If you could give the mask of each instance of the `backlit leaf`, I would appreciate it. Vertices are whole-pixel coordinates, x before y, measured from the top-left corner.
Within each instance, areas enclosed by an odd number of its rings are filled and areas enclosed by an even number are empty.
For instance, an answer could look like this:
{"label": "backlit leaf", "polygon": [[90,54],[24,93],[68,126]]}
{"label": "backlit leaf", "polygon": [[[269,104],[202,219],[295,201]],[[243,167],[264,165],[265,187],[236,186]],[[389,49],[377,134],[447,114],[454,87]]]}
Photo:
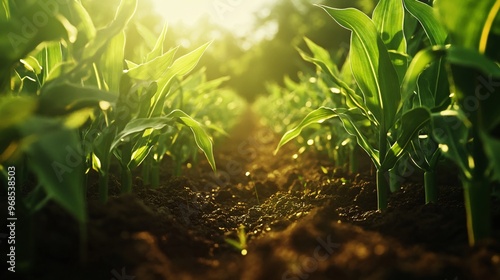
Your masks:
{"label": "backlit leaf", "polygon": [[386,0],[380,0],[374,10],[372,18],[378,30],[380,36],[387,47],[387,49],[402,53],[406,53],[406,40],[404,37],[403,29],[404,17],[404,10],[402,1]]}
{"label": "backlit leaf", "polygon": [[462,172],[463,176],[468,179],[472,179],[472,175],[469,163],[469,158],[470,156],[467,150],[467,145],[471,123],[459,111],[453,110],[447,110],[441,112],[432,114],[431,117],[433,128],[432,132],[435,138],[440,144],[440,148],[443,154],[444,155],[452,160],[459,168]]}
{"label": "backlit leaf", "polygon": [[437,19],[434,11],[432,7],[426,4],[416,0],[404,0],[405,7],[410,13],[413,16],[418,20],[424,29],[432,45],[444,45],[447,38],[447,33],[443,26]]}
{"label": "backlit leaf", "polygon": [[430,113],[428,109],[422,108],[416,108],[411,110],[404,113],[401,118],[401,126],[398,132],[398,136],[396,142],[392,145],[384,159],[384,162],[381,163],[381,170],[388,170],[394,167],[397,161],[406,150],[412,146],[408,145],[412,142],[411,141],[417,134],[430,120]]}
{"label": "backlit leaf", "polygon": [[84,158],[81,151],[80,139],[76,130],[62,129],[54,120],[34,118],[24,124],[23,133],[27,135],[32,135],[36,140],[31,144],[26,152],[28,164],[30,168],[36,175],[48,196],[60,205],[76,218],[79,222],[84,222],[86,218],[85,200],[83,184],[84,168],[83,170]]}
{"label": "backlit leaf", "polygon": [[333,109],[325,107],[321,107],[311,112],[293,129],[286,132],[281,139],[274,153],[277,154],[279,148],[295,138],[300,135],[301,131],[308,126],[313,124],[320,123],[326,120],[337,116],[338,114]]}
{"label": "backlit leaf", "polygon": [[393,125],[398,107],[400,103],[399,81],[385,45],[379,36],[376,28],[371,19],[361,12],[355,9],[338,9],[322,6],[340,25],[352,31],[350,57],[351,66],[354,77],[365,98],[366,106],[381,126],[382,131],[387,129]]}
{"label": "backlit leaf", "polygon": [[209,163],[214,171],[216,170],[216,166],[213,151],[212,141],[206,132],[205,132],[200,123],[199,123],[187,114],[180,110],[174,110],[167,116],[173,118],[179,118],[182,124],[183,124],[190,128],[194,136],[195,141],[197,145],[202,151],[205,155]]}

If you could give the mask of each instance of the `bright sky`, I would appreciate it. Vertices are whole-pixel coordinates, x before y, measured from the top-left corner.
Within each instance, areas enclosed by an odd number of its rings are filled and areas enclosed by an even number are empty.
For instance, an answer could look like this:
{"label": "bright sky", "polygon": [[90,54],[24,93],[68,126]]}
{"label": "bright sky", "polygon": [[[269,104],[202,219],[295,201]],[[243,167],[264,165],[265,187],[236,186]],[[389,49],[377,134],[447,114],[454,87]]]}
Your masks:
{"label": "bright sky", "polygon": [[152,0],[157,9],[157,13],[161,15],[170,23],[175,23],[182,22],[189,25],[195,25],[197,20],[204,16],[209,16],[213,21],[238,35],[244,35],[251,31],[255,13],[262,12],[262,6],[267,3],[272,4],[275,0]]}

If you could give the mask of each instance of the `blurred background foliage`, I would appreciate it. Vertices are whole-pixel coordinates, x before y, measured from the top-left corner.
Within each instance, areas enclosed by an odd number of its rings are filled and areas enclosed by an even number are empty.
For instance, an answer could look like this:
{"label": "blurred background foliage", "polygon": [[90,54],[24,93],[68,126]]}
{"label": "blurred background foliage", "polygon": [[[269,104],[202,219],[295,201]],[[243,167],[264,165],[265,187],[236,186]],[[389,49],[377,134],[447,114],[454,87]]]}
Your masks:
{"label": "blurred background foliage", "polygon": [[[165,49],[180,45],[180,54],[209,41],[214,41],[203,57],[200,64],[206,66],[208,80],[224,76],[232,78],[225,84],[252,103],[259,95],[266,95],[266,84],[271,83],[283,84],[283,77],[287,76],[295,81],[299,81],[298,72],[314,71],[314,67],[303,61],[294,47],[304,48],[304,36],[329,50],[333,55],[339,49],[348,47],[349,32],[336,24],[332,24],[333,19],[313,4],[323,4],[338,8],[355,7],[370,14],[378,0],[270,0],[264,3],[261,9],[254,13],[254,22],[250,32],[245,34],[238,34],[228,26],[218,24],[208,14],[200,18],[197,24],[191,25],[180,22],[171,22],[155,12],[157,8],[151,0],[141,0],[132,24],[127,31],[127,40],[126,57],[132,60],[141,56],[140,50],[135,47],[134,41],[144,41],[145,36],[158,36],[166,22],[169,26],[165,45]],[[119,4],[119,0],[88,0],[82,2],[89,11],[114,11]],[[97,12],[91,15],[97,27],[105,25],[109,20],[109,14]],[[147,31],[154,29],[154,33]]]}

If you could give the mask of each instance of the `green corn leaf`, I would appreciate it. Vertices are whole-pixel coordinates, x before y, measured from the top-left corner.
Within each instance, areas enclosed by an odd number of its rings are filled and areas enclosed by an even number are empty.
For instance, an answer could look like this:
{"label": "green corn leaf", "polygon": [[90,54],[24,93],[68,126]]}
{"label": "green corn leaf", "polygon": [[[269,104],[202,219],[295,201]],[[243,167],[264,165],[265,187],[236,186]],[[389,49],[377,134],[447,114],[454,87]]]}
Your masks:
{"label": "green corn leaf", "polygon": [[88,42],[92,41],[96,37],[97,31],[89,14],[80,1],[71,1],[72,7],[75,12],[75,18],[78,18],[78,23],[77,27],[79,31],[80,35],[85,35],[85,38],[81,38],[77,39]]}
{"label": "green corn leaf", "polygon": [[411,59],[407,54],[393,51],[389,51],[389,56],[391,59],[394,68],[397,74],[399,83],[401,84],[408,69],[408,66]]}
{"label": "green corn leaf", "polygon": [[196,85],[196,90],[200,92],[208,92],[215,89],[219,88],[223,83],[230,80],[230,78],[229,76],[225,76],[213,80],[200,83]]}
{"label": "green corn leaf", "polygon": [[32,72],[37,75],[40,75],[42,71],[42,67],[36,57],[30,56],[23,59],[19,60],[28,71]]}
{"label": "green corn leaf", "polygon": [[125,60],[125,62],[127,66],[127,68],[129,69],[124,72],[128,72],[128,70],[135,68],[139,66],[140,64],[135,63],[129,60]]}
{"label": "green corn leaf", "polygon": [[461,7],[457,8],[457,1],[451,0],[438,0],[435,5],[440,18],[445,27],[449,31],[454,43],[469,49],[477,50],[481,53],[485,52],[490,31],[499,12],[500,8],[500,0],[484,0],[480,1],[474,0],[463,0],[458,2]]}
{"label": "green corn leaf", "polygon": [[420,46],[416,46],[422,42],[422,36],[421,32],[417,29],[419,23],[416,18],[409,13],[405,7],[405,14],[404,21],[403,30],[407,44],[407,49],[406,53],[411,56],[413,56],[416,52],[414,50]]}
{"label": "green corn leaf", "polygon": [[166,72],[167,77],[162,79],[165,81],[171,80],[168,76],[172,77],[177,76],[181,77],[192,71],[198,63],[201,57],[209,46],[210,46],[212,42],[208,42],[189,53],[175,60],[171,67]]}
{"label": "green corn leaf", "polygon": [[163,47],[167,32],[168,28],[168,26],[169,25],[165,24],[160,35],[157,40],[155,45],[151,52],[147,54],[146,61],[148,61],[148,62],[157,57],[159,57],[163,55]]}
{"label": "green corn leaf", "polygon": [[439,60],[441,58],[446,55],[446,47],[442,46],[432,46],[417,53],[417,54],[413,59],[410,64],[407,71],[402,83],[402,87],[401,91],[403,102],[406,102],[413,94],[417,86],[418,79],[422,72],[432,63]]}
{"label": "green corn leaf", "polygon": [[80,140],[77,132],[73,130],[68,130],[63,128],[54,120],[38,118],[33,118],[24,123],[22,130],[24,135],[29,135],[36,139],[28,148],[26,152],[28,165],[33,170],[48,196],[74,216],[78,221],[83,222],[86,220],[85,200],[83,184],[83,171],[84,158],[81,152]]}
{"label": "green corn leaf", "polygon": [[314,59],[323,62],[332,72],[335,76],[339,76],[339,72],[337,67],[335,63],[333,62],[329,53],[327,50],[316,44],[312,41],[306,37],[304,37],[304,42],[305,40],[306,44],[311,51],[314,57]]}
{"label": "green corn leaf", "polygon": [[492,180],[500,180],[500,139],[494,137],[483,131],[479,134],[481,135],[481,139],[483,143],[485,152],[489,160],[490,166],[489,166],[492,178]]}
{"label": "green corn leaf", "polygon": [[94,107],[99,105],[99,102],[104,101],[112,103],[116,102],[117,94],[113,94],[97,89],[89,87],[80,87],[82,86],[67,83],[59,84],[54,83],[43,87],[40,96],[38,111],[39,114],[46,115],[63,115],[84,108]]}
{"label": "green corn leaf", "polygon": [[413,16],[419,21],[423,28],[432,45],[444,45],[446,41],[447,37],[447,33],[443,26],[437,19],[434,11],[432,7],[426,4],[416,0],[404,0],[404,4],[409,13]]}
{"label": "green corn leaf", "polygon": [[123,71],[123,66],[125,51],[125,33],[123,30],[110,41],[107,49],[102,57],[101,63],[102,67],[100,68],[104,81],[107,86],[107,90],[117,93],[119,91],[121,78]]}
{"label": "green corn leaf", "polygon": [[320,6],[342,26],[352,31],[350,57],[351,66],[354,77],[365,98],[365,102],[366,106],[381,126],[383,130],[387,129],[393,125],[398,107],[400,103],[400,94],[398,76],[393,66],[386,47],[378,35],[378,32],[371,19],[361,12],[355,9],[337,9],[324,6]]}
{"label": "green corn leaf", "polygon": [[[340,70],[340,76],[342,80],[343,81],[348,85],[355,85],[355,81],[353,76],[352,74],[350,61],[349,56],[347,56]],[[360,96],[361,100],[363,100],[363,97],[361,93],[359,93],[358,96]],[[361,102],[361,104],[364,104],[364,102]],[[353,106],[348,106],[351,107]]]}
{"label": "green corn leaf", "polygon": [[486,74],[496,77],[500,77],[500,66],[496,63],[484,55],[474,50],[469,49],[454,45],[451,45],[447,50],[447,59],[450,63],[467,67],[474,68]]}
{"label": "green corn leaf", "polygon": [[88,45],[86,45],[83,51],[83,59],[94,59],[98,56],[104,51],[110,40],[123,31],[130,21],[135,13],[137,6],[138,0],[122,0],[118,8],[114,18],[112,22],[105,28],[98,30],[95,36],[95,39],[91,41]]}
{"label": "green corn leaf", "polygon": [[146,118],[150,112],[152,99],[157,91],[158,89],[157,83],[154,82],[144,91],[140,97],[139,108],[138,117],[141,118]]}
{"label": "green corn leaf", "polygon": [[384,162],[381,163],[381,170],[388,170],[394,167],[397,161],[406,150],[411,147],[410,143],[422,128],[427,125],[430,120],[430,113],[428,109],[422,108],[416,108],[411,110],[404,113],[401,118],[401,125],[400,130],[397,134],[398,136],[396,142],[392,145],[387,154],[384,158]]}
{"label": "green corn leaf", "polygon": [[182,77],[187,74],[195,68],[199,61],[201,57],[212,42],[209,42],[187,54],[176,59],[158,82],[158,87],[159,89],[153,98],[153,103],[152,107],[150,111],[150,117],[157,116],[161,114],[163,109],[163,105],[166,98],[169,92],[169,87],[171,82],[174,77]]}
{"label": "green corn leaf", "polygon": [[72,43],[76,38],[77,32],[76,28],[69,23],[68,20],[60,15],[50,14],[46,14],[47,19],[47,23],[38,27],[32,22],[28,20],[23,21],[23,19],[33,19],[35,14],[39,12],[39,7],[35,2],[25,6],[21,5],[19,9],[12,10],[12,16],[10,20],[6,21],[1,21],[2,28],[0,28],[0,65],[2,65],[0,72],[2,80],[9,76],[6,71],[10,71],[10,67],[20,59],[24,58],[43,42],[65,40]]}
{"label": "green corn leaf", "polygon": [[443,110],[449,105],[451,100],[450,95],[450,87],[445,67],[445,57],[437,58],[437,60],[421,73],[418,79],[418,93],[419,107],[424,107],[434,110],[432,111]]}
{"label": "green corn leaf", "polygon": [[301,131],[308,126],[313,124],[320,123],[328,119],[338,116],[337,112],[333,109],[325,107],[321,107],[311,112],[293,129],[286,132],[281,139],[274,153],[276,155],[280,148],[287,143],[295,138],[300,135]]}
{"label": "green corn leaf", "polygon": [[107,174],[111,159],[111,147],[113,143],[116,133],[116,127],[106,127],[95,139],[92,144],[93,144],[92,165],[93,169],[100,173],[101,177]]}
{"label": "green corn leaf", "polygon": [[[143,64],[133,67],[126,71],[127,75],[134,79],[145,80],[152,80],[156,81],[163,77],[171,65],[178,48],[177,47],[170,50],[164,54],[149,61]],[[129,64],[129,67],[134,65]]]}
{"label": "green corn leaf", "polygon": [[160,133],[155,133],[155,129],[146,129],[142,134],[135,137],[131,142],[132,146],[131,151],[130,158],[127,158],[125,163],[128,169],[132,170],[138,167],[147,157],[151,151],[155,146],[158,142]]}
{"label": "green corn leaf", "polygon": [[183,124],[190,128],[194,136],[195,141],[197,145],[202,151],[205,155],[209,163],[214,171],[216,170],[216,166],[214,157],[213,152],[213,146],[209,136],[203,129],[200,123],[199,123],[187,114],[180,110],[174,110],[167,116],[173,118],[178,118],[181,122]]}
{"label": "green corn leaf", "polygon": [[345,94],[349,102],[358,108],[362,110],[367,111],[364,105],[364,101],[363,96],[358,94],[346,83],[337,75],[335,75],[333,70],[329,68],[326,63],[318,59],[312,57],[307,54],[303,51],[297,48],[297,50],[303,59],[314,64],[318,67],[330,77],[342,90],[341,92]]}
{"label": "green corn leaf", "polygon": [[172,117],[157,117],[155,118],[147,118],[133,119],[126,125],[124,129],[115,136],[110,148],[109,152],[113,151],[118,145],[123,142],[128,140],[125,138],[130,138],[130,137],[143,132],[148,129],[158,130],[173,124],[173,120]]}
{"label": "green corn leaf", "polygon": [[440,143],[440,148],[443,154],[454,162],[460,169],[464,177],[468,179],[472,179],[471,167],[470,162],[474,160],[469,154],[467,150],[467,144],[469,137],[469,131],[471,124],[465,116],[460,111],[452,110],[446,110],[441,112],[432,114],[431,117],[434,138]]}
{"label": "green corn leaf", "polygon": [[155,145],[150,144],[149,145],[145,145],[133,150],[130,160],[127,166],[130,170],[132,170],[138,167],[144,161],[151,151],[154,146]]}
{"label": "green corn leaf", "polygon": [[[143,40],[145,47],[144,53],[146,54],[149,51],[155,48],[155,45],[158,40],[158,35],[156,34],[151,30],[139,21],[134,21],[134,26],[137,30],[137,31]],[[146,60],[141,61],[141,63],[146,63],[144,62],[150,61],[146,59]]]}
{"label": "green corn leaf", "polygon": [[365,134],[360,128],[358,123],[359,119],[367,119],[365,115],[361,113],[360,109],[354,108],[355,109],[343,110],[336,109],[346,131],[350,134],[356,137],[357,144],[366,152],[378,170],[380,169],[380,158],[379,154],[377,150],[373,148]]}
{"label": "green corn leaf", "polygon": [[2,9],[3,7],[2,13],[0,13],[0,15],[1,15],[0,20],[9,20],[11,16],[10,13],[10,9],[9,0],[2,0]]}
{"label": "green corn leaf", "polygon": [[58,77],[61,73],[61,69],[60,67],[63,62],[63,55],[60,42],[52,42],[54,43],[47,44],[43,51],[41,52],[42,60],[44,71],[44,75],[43,79],[44,83],[45,83]]}
{"label": "green corn leaf", "polygon": [[387,47],[387,49],[402,53],[406,53],[406,40],[403,32],[404,14],[405,14],[402,1],[386,0],[380,0],[374,10],[372,18],[378,30],[380,36]]}
{"label": "green corn leaf", "polygon": [[[0,119],[2,120],[0,123],[0,130],[20,124],[26,120],[34,114],[38,106],[38,103],[36,99],[31,97],[24,97],[2,96],[0,99]],[[22,110],[19,109],[22,108]]]}
{"label": "green corn leaf", "polygon": [[[478,98],[477,101],[480,101],[479,115],[482,120],[480,124],[481,130],[490,132],[497,130],[500,125],[500,111],[498,108],[498,104],[500,104],[500,93],[493,91],[495,90],[494,85],[498,90],[498,86],[500,86],[500,79],[492,79],[486,76],[479,76],[478,81],[479,85],[476,87],[475,98]],[[498,137],[498,131],[497,134]]]}
{"label": "green corn leaf", "polygon": [[[431,163],[430,163],[426,147],[426,145],[422,143],[421,139],[416,138],[411,141],[410,145],[411,145],[410,149],[411,149],[409,152],[410,158],[415,165],[420,169],[426,171],[432,171],[431,168]],[[431,139],[430,137],[427,139]],[[439,149],[436,150],[439,151]]]}

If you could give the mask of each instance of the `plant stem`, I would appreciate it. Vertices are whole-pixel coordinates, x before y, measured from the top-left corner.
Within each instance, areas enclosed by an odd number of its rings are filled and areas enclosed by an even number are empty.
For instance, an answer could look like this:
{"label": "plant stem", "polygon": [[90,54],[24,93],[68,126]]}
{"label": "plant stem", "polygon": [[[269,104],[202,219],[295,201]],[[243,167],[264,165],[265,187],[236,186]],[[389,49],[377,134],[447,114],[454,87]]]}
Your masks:
{"label": "plant stem", "polygon": [[182,172],[181,173],[182,163],[178,162],[177,162],[175,163],[174,164],[174,175],[176,176],[180,176]]}
{"label": "plant stem", "polygon": [[490,236],[491,228],[491,214],[490,210],[491,198],[490,199],[491,191],[491,186],[487,180],[483,179],[484,180],[461,180],[464,188],[465,204],[467,223],[469,241],[469,245],[472,246],[478,241],[488,238]]}
{"label": "plant stem", "polygon": [[122,168],[122,189],[121,187],[122,194],[131,193],[132,189],[132,173],[130,169],[128,168]]}
{"label": "plant stem", "polygon": [[[378,210],[385,210],[387,207],[388,201],[389,185],[385,177],[384,177],[386,170],[381,170],[377,168],[376,176],[377,192],[377,200]],[[379,163],[383,163],[387,152],[387,132],[384,125],[381,125],[379,133]]]}
{"label": "plant stem", "polygon": [[425,171],[424,174],[424,180],[425,198],[426,204],[431,202],[433,203],[437,202],[438,191],[437,191],[435,171]]}
{"label": "plant stem", "polygon": [[152,160],[153,159],[148,156],[144,162],[143,166],[142,167],[142,179],[145,186],[147,186],[151,184],[152,183],[151,174],[152,173],[151,170],[153,164],[151,162]]}
{"label": "plant stem", "polygon": [[160,175],[160,166],[159,162],[154,161],[151,165],[151,171],[150,169],[151,177],[151,187],[153,188],[157,188],[159,187]]}
{"label": "plant stem", "polygon": [[377,170],[376,177],[377,190],[377,194],[378,210],[383,210],[387,209],[388,202],[388,198],[389,186],[387,181],[384,175],[385,172],[381,170]]}

